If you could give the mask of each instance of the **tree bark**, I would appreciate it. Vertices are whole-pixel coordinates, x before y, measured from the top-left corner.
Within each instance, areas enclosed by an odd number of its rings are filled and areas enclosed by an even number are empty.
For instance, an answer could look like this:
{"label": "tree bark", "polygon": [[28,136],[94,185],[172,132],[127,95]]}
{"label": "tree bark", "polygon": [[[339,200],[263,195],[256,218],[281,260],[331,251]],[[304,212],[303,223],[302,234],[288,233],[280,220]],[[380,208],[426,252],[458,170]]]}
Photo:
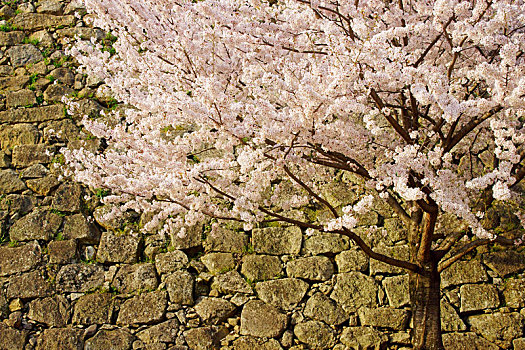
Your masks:
{"label": "tree bark", "polygon": [[437,269],[437,261],[431,261],[425,268],[425,274],[410,273],[410,294],[411,298],[413,327],[412,334],[412,342],[414,350],[444,350],[441,331],[440,298],[440,275]]}

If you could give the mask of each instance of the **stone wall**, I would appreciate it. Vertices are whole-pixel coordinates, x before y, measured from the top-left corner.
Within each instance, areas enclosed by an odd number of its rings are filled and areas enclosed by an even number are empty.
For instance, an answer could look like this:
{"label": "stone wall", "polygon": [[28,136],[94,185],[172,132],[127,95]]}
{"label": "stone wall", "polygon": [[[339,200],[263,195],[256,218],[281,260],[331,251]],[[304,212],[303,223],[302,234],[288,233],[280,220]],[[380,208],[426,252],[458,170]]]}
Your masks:
{"label": "stone wall", "polygon": [[[99,92],[103,83],[76,72],[74,62],[62,51],[65,39],[78,35],[112,41],[102,31],[84,27],[82,6],[59,0],[44,0],[37,2],[12,1],[0,8],[0,182],[0,349],[228,349],[399,349],[409,347],[410,314],[407,277],[401,270],[370,260],[343,236],[322,233],[306,236],[298,228],[274,226],[246,232],[223,222],[213,234],[206,225],[188,228],[188,238],[166,237],[153,233],[138,236],[133,229],[144,219],[133,213],[121,221],[105,221],[103,215],[109,208],[101,205],[99,199],[108,193],[101,190],[90,191],[62,176],[63,156],[58,152],[61,147],[100,147],[100,141],[78,128],[78,117],[68,115],[60,101],[65,94],[77,99],[85,114],[95,114],[105,108],[114,108],[114,101]],[[523,251],[478,251],[443,274],[443,299],[442,304],[444,339],[448,349],[525,349],[524,327],[525,311],[525,255]],[[368,238],[377,250],[398,257],[407,257],[406,235],[388,208],[379,207],[365,218],[368,223],[388,229],[388,239],[373,235]],[[344,186],[326,187],[323,194],[336,207],[354,201],[358,185],[343,177]],[[324,215],[320,213],[297,213],[301,215]]]}

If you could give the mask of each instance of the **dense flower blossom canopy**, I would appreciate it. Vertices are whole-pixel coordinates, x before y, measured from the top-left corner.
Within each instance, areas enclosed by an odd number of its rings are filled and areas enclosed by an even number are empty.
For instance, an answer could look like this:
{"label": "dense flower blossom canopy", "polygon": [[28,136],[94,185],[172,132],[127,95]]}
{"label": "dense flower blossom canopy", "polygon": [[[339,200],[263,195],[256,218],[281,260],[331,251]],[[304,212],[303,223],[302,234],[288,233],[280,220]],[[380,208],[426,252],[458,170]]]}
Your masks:
{"label": "dense flower blossom canopy", "polygon": [[[333,231],[358,225],[358,214],[368,211],[375,201],[385,200],[402,215],[410,214],[410,204],[458,216],[479,238],[494,238],[494,233],[481,227],[482,208],[474,204],[480,193],[488,189],[495,201],[521,203],[516,189],[525,172],[522,162],[525,136],[525,2],[521,0],[480,1],[438,0],[389,1],[385,0],[329,1],[311,0],[279,0],[272,4],[262,0],[217,0],[191,1],[155,0],[85,0],[88,10],[96,14],[94,24],[115,34],[114,55],[102,50],[96,42],[79,41],[71,51],[88,73],[103,78],[115,98],[127,106],[122,117],[85,119],[85,127],[96,136],[106,139],[108,146],[103,152],[65,151],[78,179],[95,188],[110,188],[113,194],[105,200],[126,203],[120,208],[156,213],[148,228],[164,223],[166,232],[195,223],[207,216],[240,220],[249,228],[266,218],[281,219],[306,228]],[[367,190],[359,201],[338,211],[318,194],[320,184],[334,181],[334,169],[363,178]],[[313,200],[329,207],[334,217],[307,223],[285,215],[288,209],[302,206]],[[495,154],[494,166],[463,172],[458,163],[462,156],[486,149]],[[295,190],[284,197],[286,183],[292,183]]]}

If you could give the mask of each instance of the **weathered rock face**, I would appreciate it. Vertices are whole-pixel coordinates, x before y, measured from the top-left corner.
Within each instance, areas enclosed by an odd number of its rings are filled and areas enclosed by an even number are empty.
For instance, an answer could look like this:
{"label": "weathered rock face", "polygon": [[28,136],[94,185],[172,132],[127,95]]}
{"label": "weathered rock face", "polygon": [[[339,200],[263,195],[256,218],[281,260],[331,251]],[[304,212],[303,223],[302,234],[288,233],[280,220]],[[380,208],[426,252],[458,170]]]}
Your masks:
{"label": "weathered rock face", "polygon": [[283,333],[287,325],[287,317],[275,308],[261,301],[249,301],[244,307],[241,314],[241,324],[240,333],[244,335],[250,335],[258,337],[276,337]]}
{"label": "weathered rock face", "polygon": [[41,260],[41,247],[37,244],[28,244],[17,248],[0,247],[0,276],[5,276],[27,271],[37,266]]}
{"label": "weathered rock face", "polygon": [[154,290],[158,287],[158,282],[155,268],[153,264],[145,263],[147,264],[127,265],[121,267],[115,276],[112,282],[112,286],[121,293],[128,293]]}
{"label": "weathered rock face", "polygon": [[285,278],[276,280],[261,282],[257,283],[256,290],[259,298],[267,303],[284,310],[291,310],[301,301],[308,289],[308,284],[302,280],[291,278]]}
{"label": "weathered rock face", "polygon": [[350,272],[336,275],[336,283],[330,297],[340,304],[347,312],[356,312],[361,306],[374,307],[377,305],[377,296],[378,286],[372,278],[358,272]]}
{"label": "weathered rock face", "polygon": [[78,299],[75,305],[73,314],[72,323],[86,325],[110,323],[113,311],[114,300],[113,295],[106,293],[95,293],[91,294],[86,294]]}
{"label": "weathered rock face", "polygon": [[301,230],[297,227],[288,227],[286,228],[274,227],[259,229],[254,229],[252,235],[252,243],[255,250],[258,253],[273,255],[292,254],[297,254],[300,252],[302,240],[302,235]]}
{"label": "weathered rock face", "polygon": [[266,255],[257,255],[254,254],[250,255],[244,256],[241,269],[241,273],[247,278],[253,281],[261,281],[270,279],[274,278],[278,276],[282,273],[282,268],[280,259],[276,256]]}
{"label": "weathered rock face", "polygon": [[[76,183],[64,173],[66,161],[60,150],[64,147],[94,151],[106,147],[105,142],[87,133],[79,123],[83,115],[101,121],[99,113],[115,102],[104,92],[105,81],[79,72],[77,62],[65,53],[69,40],[97,38],[108,51],[114,38],[100,29],[86,26],[89,17],[81,0],[17,0],[0,5],[0,18],[3,24],[0,39],[0,350],[82,349],[87,350],[154,350],[219,349],[230,350],[335,349],[408,349],[410,344],[408,276],[405,272],[370,259],[345,236],[316,231],[310,236],[295,227],[272,226],[246,231],[238,224],[219,220],[183,228],[177,228],[164,235],[156,229],[140,230],[151,216],[126,210],[121,217],[106,216],[117,204],[101,204],[109,192],[101,188],[87,188]],[[479,249],[466,261],[460,261],[443,272],[441,314],[446,349],[525,349],[524,323],[525,311],[525,252],[519,249],[496,251]],[[375,250],[397,258],[407,258],[407,230],[391,209],[378,201],[370,212],[359,216],[356,231]],[[337,184],[319,184],[320,194],[338,209],[359,200],[362,182],[350,174],[343,174]],[[488,142],[484,149],[474,150],[473,159],[461,158],[459,167],[465,171],[492,166],[494,153]],[[329,218],[329,210],[284,210],[292,186],[275,208],[303,220]],[[449,215],[437,232],[446,234],[460,225],[458,219]],[[66,95],[79,104],[79,114],[69,115],[61,101]],[[370,233],[366,225],[376,225],[381,229]]]}
{"label": "weathered rock face", "polygon": [[335,343],[335,338],[333,330],[325,324],[321,322],[315,321],[308,321],[306,322],[297,324],[294,329],[294,333],[298,340],[306,344],[311,347],[318,349],[331,349]]}
{"label": "weathered rock face", "polygon": [[150,324],[159,322],[163,319],[165,312],[167,300],[167,293],[163,291],[156,291],[154,292],[144,293],[125,301],[121,306],[117,321],[117,324],[122,325]]}
{"label": "weathered rock face", "polygon": [[328,257],[322,256],[316,256],[298,259],[288,262],[286,269],[288,276],[298,278],[314,281],[325,281],[331,278],[334,272],[334,267],[332,263]]}
{"label": "weathered rock face", "polygon": [[319,292],[308,299],[305,307],[304,314],[309,317],[315,320],[322,321],[330,325],[338,325],[346,321],[349,317],[347,313],[334,301],[323,294]]}
{"label": "weathered rock face", "polygon": [[85,342],[85,346],[84,350],[112,349],[131,349],[135,337],[130,333],[120,329],[114,330],[101,330],[93,337],[89,339]]}

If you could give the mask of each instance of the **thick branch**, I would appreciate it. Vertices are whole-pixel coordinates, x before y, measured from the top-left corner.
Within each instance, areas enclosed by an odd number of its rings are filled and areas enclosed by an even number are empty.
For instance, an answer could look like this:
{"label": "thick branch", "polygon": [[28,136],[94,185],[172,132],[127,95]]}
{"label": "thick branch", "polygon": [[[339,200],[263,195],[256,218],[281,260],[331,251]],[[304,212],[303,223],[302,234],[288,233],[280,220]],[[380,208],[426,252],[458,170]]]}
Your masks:
{"label": "thick branch", "polygon": [[372,258],[390,265],[402,268],[419,274],[423,273],[419,266],[409,262],[392,258],[374,251],[357,235],[353,232],[348,229],[344,228],[335,232],[347,236],[355,242],[368,256]]}
{"label": "thick branch", "polygon": [[468,134],[473,130],[479,125],[503,109],[503,107],[499,106],[498,107],[488,112],[480,118],[472,120],[468,123],[460,130],[457,133],[447,144],[444,149],[444,153],[448,152]]}
{"label": "thick branch", "polygon": [[287,174],[313,197],[318,201],[327,207],[332,213],[335,218],[339,217],[338,213],[337,212],[333,206],[327,201],[318,195],[307,185],[291,172],[287,166],[285,165],[283,168]]}
{"label": "thick branch", "polygon": [[[384,113],[383,114],[384,116],[397,133],[409,144],[410,144],[414,143],[407,131],[391,116]],[[377,107],[382,111],[385,106],[382,100],[374,89],[372,88],[370,92],[370,95],[376,104]]]}
{"label": "thick branch", "polygon": [[438,266],[438,272],[441,272],[452,265],[453,263],[457,261],[470,252],[480,246],[485,245],[492,243],[498,243],[502,245],[510,246],[514,245],[514,241],[503,237],[498,237],[494,240],[486,239],[479,239],[469,243],[460,248],[458,251],[446,260],[441,262]]}

